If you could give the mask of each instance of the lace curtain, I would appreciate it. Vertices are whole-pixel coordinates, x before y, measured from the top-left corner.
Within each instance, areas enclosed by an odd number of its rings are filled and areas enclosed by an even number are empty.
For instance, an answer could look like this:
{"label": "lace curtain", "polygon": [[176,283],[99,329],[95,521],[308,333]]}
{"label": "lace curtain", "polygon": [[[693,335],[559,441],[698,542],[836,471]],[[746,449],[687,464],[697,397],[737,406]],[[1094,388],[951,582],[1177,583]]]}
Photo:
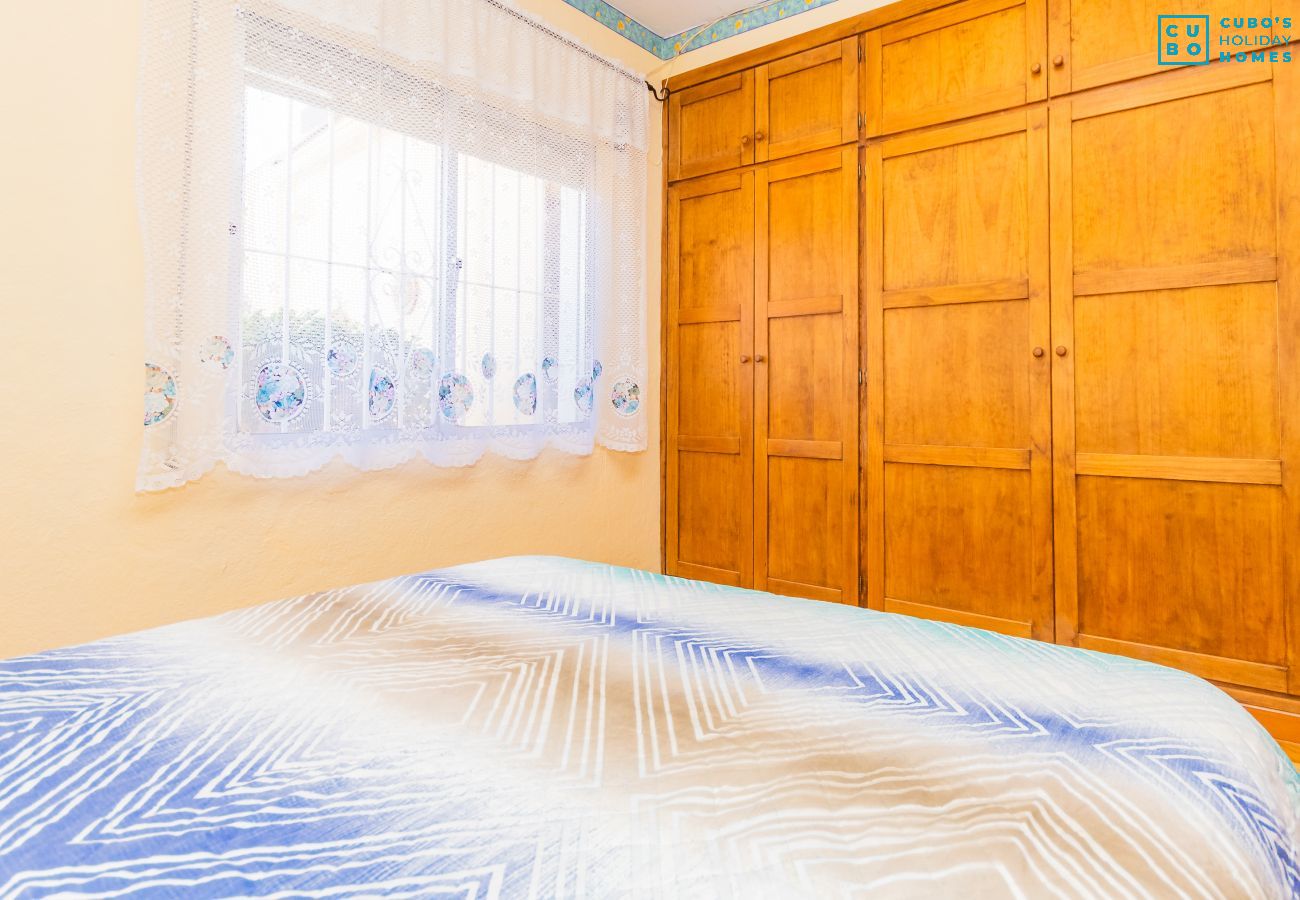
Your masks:
{"label": "lace curtain", "polygon": [[646,446],[643,254],[647,97],[641,80],[494,0],[147,0],[140,80],[139,189],[148,274],[144,430],[138,489],[164,489],[199,477],[216,463],[256,477],[303,475],[338,457],[365,469],[390,467],[420,454],[436,465],[470,465],[486,451],[528,459],[547,446],[587,454],[595,443],[631,452]]}

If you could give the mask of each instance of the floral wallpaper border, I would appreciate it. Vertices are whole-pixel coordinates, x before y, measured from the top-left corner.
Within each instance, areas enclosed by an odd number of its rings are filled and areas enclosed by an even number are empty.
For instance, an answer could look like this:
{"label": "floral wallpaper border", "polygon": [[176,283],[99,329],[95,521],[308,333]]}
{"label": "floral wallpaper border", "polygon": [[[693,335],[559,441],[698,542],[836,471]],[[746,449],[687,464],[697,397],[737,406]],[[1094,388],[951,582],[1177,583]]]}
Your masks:
{"label": "floral wallpaper border", "polygon": [[759,7],[727,17],[709,27],[692,29],[677,35],[665,37],[657,34],[603,0],[563,0],[569,5],[662,59],[668,60],[685,53],[799,13],[827,5],[836,0],[772,0]]}

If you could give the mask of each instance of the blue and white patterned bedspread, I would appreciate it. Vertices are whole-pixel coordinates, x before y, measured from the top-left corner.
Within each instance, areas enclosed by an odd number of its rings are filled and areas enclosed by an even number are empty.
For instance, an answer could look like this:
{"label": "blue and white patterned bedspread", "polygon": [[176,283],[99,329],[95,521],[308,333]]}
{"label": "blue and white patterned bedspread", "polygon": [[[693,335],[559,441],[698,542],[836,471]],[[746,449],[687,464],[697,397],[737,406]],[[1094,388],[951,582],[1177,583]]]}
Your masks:
{"label": "blue and white patterned bedspread", "polygon": [[0,897],[93,896],[840,897],[1300,897],[1300,780],[1278,747],[1234,701],[1204,681],[1158,666],[958,627],[557,558],[527,557],[486,562],[332,591],[78,647],[0,662]]}

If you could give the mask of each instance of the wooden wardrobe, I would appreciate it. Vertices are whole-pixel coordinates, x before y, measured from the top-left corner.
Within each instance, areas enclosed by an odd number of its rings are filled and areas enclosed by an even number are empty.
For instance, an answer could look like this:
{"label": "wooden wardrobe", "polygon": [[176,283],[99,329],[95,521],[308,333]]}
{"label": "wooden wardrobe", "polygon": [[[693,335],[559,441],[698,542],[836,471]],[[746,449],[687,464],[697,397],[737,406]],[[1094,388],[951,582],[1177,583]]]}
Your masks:
{"label": "wooden wardrobe", "polygon": [[664,316],[665,572],[736,585],[861,605],[1133,656],[1183,668],[1224,685],[1283,739],[1300,742],[1300,123],[1300,61],[1215,61],[1206,66],[1158,67],[1155,18],[1191,6],[1094,0],[909,0],[675,77],[666,107],[667,189]]}
{"label": "wooden wardrobe", "polygon": [[853,604],[858,596],[858,251],[857,44],[848,39],[717,80],[672,98],[669,107],[669,167],[673,178],[698,175],[668,188],[664,395],[666,406],[665,491],[667,571],[687,577]]}

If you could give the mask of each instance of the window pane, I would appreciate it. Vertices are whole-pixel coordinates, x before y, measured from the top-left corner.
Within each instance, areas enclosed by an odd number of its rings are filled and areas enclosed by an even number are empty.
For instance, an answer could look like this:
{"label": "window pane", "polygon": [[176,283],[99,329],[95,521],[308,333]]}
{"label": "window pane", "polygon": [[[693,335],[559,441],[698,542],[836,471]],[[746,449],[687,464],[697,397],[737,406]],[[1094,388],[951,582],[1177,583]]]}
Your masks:
{"label": "window pane", "polygon": [[243,247],[240,290],[243,320],[241,425],[247,431],[266,433],[336,430],[539,425],[584,417],[573,391],[590,365],[584,258],[585,198],[581,191],[253,85],[246,90]]}
{"label": "window pane", "polygon": [[243,190],[244,210],[243,242],[246,248],[277,252],[285,247],[286,233],[284,214],[286,206],[288,143],[287,121],[291,102],[287,98],[251,88],[246,93],[245,116],[245,166]]}

